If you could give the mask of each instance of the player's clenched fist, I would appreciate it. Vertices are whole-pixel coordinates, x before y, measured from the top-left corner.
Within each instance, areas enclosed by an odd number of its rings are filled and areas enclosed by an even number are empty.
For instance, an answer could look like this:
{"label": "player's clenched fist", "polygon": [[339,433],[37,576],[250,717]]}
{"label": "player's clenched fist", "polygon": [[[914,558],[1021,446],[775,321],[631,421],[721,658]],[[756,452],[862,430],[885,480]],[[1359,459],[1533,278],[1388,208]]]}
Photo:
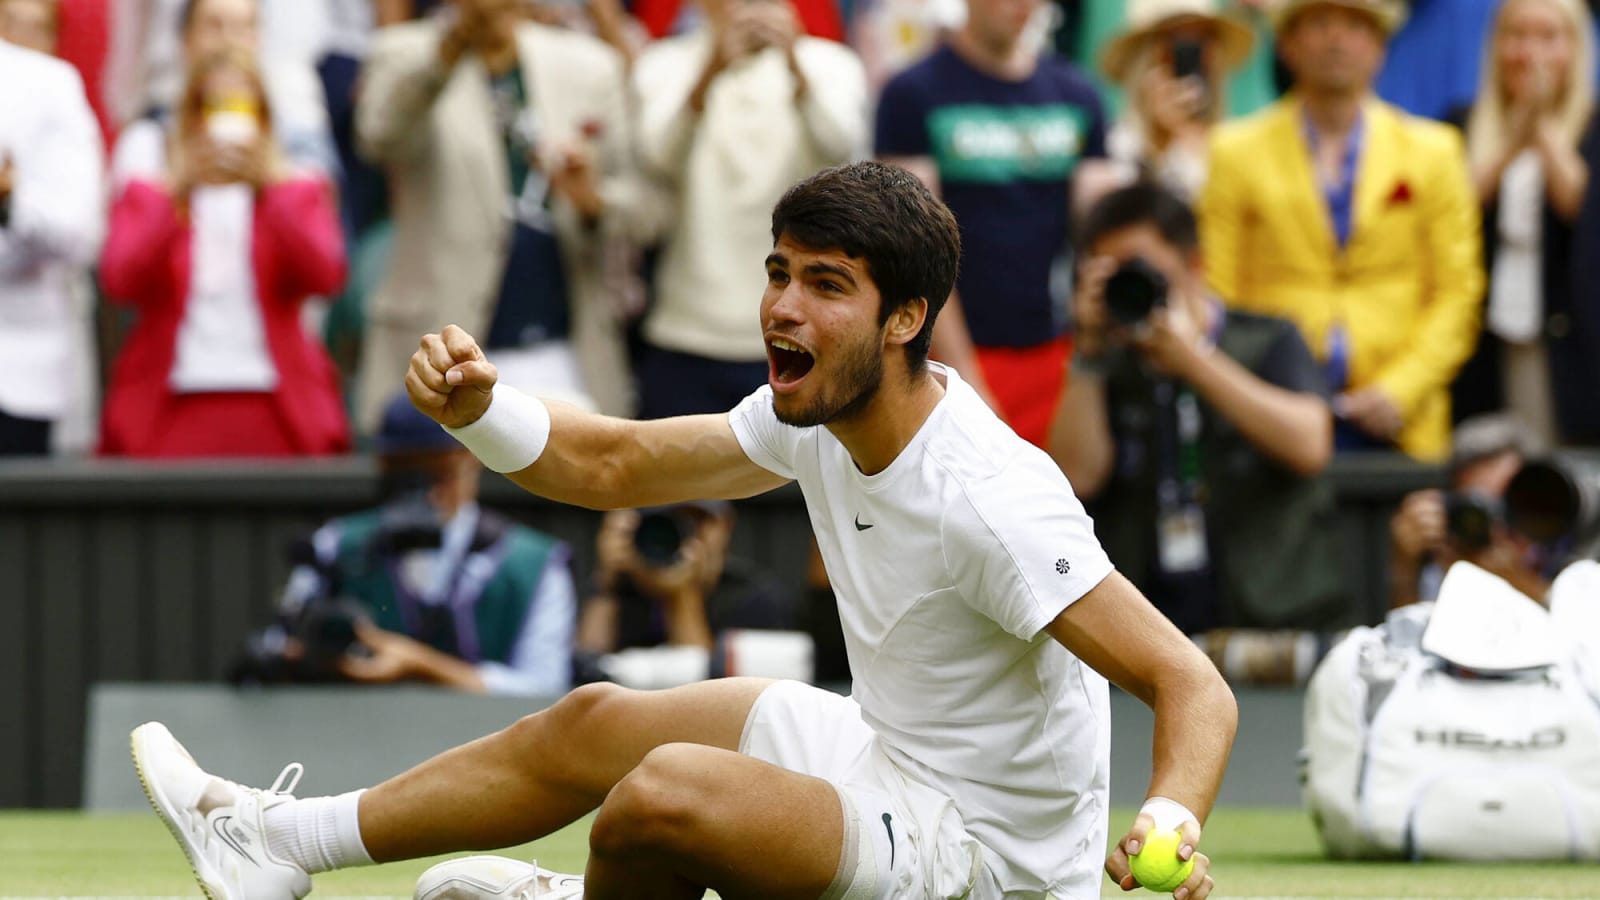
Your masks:
{"label": "player's clenched fist", "polygon": [[442,425],[457,428],[473,423],[483,415],[490,405],[493,387],[497,380],[497,370],[487,360],[474,338],[456,325],[447,325],[440,334],[425,334],[412,360],[404,381],[413,405]]}

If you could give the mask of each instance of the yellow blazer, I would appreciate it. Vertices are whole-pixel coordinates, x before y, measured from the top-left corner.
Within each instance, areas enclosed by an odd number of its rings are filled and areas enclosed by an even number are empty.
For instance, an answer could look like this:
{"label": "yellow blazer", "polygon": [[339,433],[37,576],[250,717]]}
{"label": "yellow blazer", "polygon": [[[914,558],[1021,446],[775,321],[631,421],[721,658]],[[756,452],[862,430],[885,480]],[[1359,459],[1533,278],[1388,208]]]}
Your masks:
{"label": "yellow blazer", "polygon": [[1206,268],[1212,288],[1233,307],[1292,319],[1319,359],[1326,359],[1330,326],[1342,321],[1350,337],[1349,381],[1352,388],[1376,385],[1398,406],[1405,420],[1397,445],[1419,459],[1443,459],[1450,450],[1449,383],[1473,349],[1478,334],[1484,277],[1481,264],[1480,209],[1474,197],[1459,133],[1445,125],[1415,118],[1373,98],[1364,105],[1364,139],[1356,171],[1351,236],[1344,248],[1338,247],[1329,210],[1314,174],[1299,101],[1292,94],[1251,117],[1218,128],[1212,142],[1209,179],[1198,206]]}

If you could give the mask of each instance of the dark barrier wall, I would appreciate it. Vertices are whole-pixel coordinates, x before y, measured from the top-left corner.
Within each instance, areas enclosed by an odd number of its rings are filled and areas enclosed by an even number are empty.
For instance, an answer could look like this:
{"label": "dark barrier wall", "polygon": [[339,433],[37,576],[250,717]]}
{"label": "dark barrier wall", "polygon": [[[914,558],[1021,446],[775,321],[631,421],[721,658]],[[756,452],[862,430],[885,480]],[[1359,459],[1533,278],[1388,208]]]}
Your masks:
{"label": "dark barrier wall", "polygon": [[[369,459],[333,462],[182,467],[101,463],[0,463],[0,807],[75,807],[80,801],[87,686],[102,681],[203,682],[221,677],[247,632],[268,622],[287,569],[288,543],[332,515],[368,506],[376,497],[376,475]],[[1336,462],[1346,554],[1362,602],[1351,614],[1351,623],[1376,620],[1383,606],[1388,514],[1404,492],[1440,482],[1439,470],[1385,456]],[[808,552],[809,528],[797,489],[790,487],[741,503],[734,552],[763,561],[790,583],[801,584]],[[521,492],[503,478],[487,475],[484,502],[573,543],[580,575],[589,571],[598,513],[552,504]]]}

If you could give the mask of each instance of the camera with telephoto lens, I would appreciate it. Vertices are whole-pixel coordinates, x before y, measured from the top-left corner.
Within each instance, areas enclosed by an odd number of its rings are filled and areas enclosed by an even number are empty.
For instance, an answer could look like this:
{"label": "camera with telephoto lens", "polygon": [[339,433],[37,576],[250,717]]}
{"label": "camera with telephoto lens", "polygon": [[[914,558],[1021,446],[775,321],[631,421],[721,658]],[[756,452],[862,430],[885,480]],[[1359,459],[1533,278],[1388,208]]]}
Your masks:
{"label": "camera with telephoto lens", "polygon": [[1446,532],[1451,543],[1459,552],[1470,554],[1485,550],[1492,541],[1494,528],[1502,521],[1502,503],[1496,498],[1472,492],[1452,492],[1445,497]]}
{"label": "camera with telephoto lens", "polygon": [[443,521],[429,499],[432,483],[421,473],[386,474],[380,491],[386,499],[380,509],[378,526],[357,572],[348,571],[335,560],[324,560],[308,537],[292,542],[288,558],[298,573],[310,573],[317,588],[285,603],[275,623],[249,636],[244,649],[230,671],[230,679],[237,684],[307,683],[343,681],[338,664],[343,657],[361,649],[356,637],[356,622],[371,618],[365,607],[346,593],[347,580],[385,571],[395,560],[413,551],[439,548],[442,542]]}
{"label": "camera with telephoto lens", "polygon": [[1104,300],[1108,313],[1117,324],[1126,327],[1135,326],[1146,321],[1155,309],[1166,306],[1169,288],[1167,277],[1141,257],[1134,257],[1121,265],[1107,280],[1104,287]]}
{"label": "camera with telephoto lens", "polygon": [[634,533],[634,547],[641,560],[650,568],[666,568],[676,563],[680,559],[682,543],[696,533],[699,527],[699,520],[688,508],[679,506],[645,510],[641,511],[638,525]]}
{"label": "camera with telephoto lens", "polygon": [[1536,544],[1565,551],[1569,556],[1589,556],[1594,542],[1600,535],[1600,465],[1573,458],[1552,457],[1525,461],[1507,485],[1503,499],[1467,492],[1451,493],[1446,498],[1447,533],[1453,545],[1462,552],[1471,554],[1489,547],[1495,526],[1502,526]]}
{"label": "camera with telephoto lens", "polygon": [[289,557],[297,570],[314,572],[318,589],[298,599],[285,602],[273,624],[250,635],[228,674],[234,684],[319,683],[344,681],[338,664],[356,645],[356,623],[368,615],[360,604],[346,597],[339,589],[340,578],[336,565],[322,562],[309,539],[297,539],[291,546]]}
{"label": "camera with telephoto lens", "polygon": [[1560,456],[1527,461],[1507,485],[1504,504],[1507,527],[1537,543],[1549,546],[1568,545],[1574,555],[1589,555],[1590,547],[1600,533],[1600,461],[1570,456]]}

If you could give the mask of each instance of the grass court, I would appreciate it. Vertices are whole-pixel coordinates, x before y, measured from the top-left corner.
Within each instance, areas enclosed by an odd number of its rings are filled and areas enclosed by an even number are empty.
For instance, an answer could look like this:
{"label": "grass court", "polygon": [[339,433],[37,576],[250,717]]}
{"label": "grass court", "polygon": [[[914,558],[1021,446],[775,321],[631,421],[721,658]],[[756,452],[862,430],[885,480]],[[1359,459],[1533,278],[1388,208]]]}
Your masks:
{"label": "grass court", "polygon": [[[1219,898],[1479,898],[1486,900],[1528,900],[1554,898],[1600,900],[1600,866],[1593,864],[1491,865],[1380,863],[1334,863],[1323,859],[1308,817],[1293,810],[1222,808],[1214,814],[1205,836],[1205,849],[1212,857]],[[0,811],[0,898],[131,897],[200,897],[180,851],[154,814],[94,815],[68,812]],[[433,861],[416,861],[318,876],[312,898],[359,897],[409,898],[415,879]],[[530,858],[558,871],[581,871],[586,855],[587,822],[582,823],[506,854]],[[1125,895],[1107,881],[1103,896],[1155,896],[1143,890]],[[1127,823],[1132,812],[1119,809],[1113,823]]]}

